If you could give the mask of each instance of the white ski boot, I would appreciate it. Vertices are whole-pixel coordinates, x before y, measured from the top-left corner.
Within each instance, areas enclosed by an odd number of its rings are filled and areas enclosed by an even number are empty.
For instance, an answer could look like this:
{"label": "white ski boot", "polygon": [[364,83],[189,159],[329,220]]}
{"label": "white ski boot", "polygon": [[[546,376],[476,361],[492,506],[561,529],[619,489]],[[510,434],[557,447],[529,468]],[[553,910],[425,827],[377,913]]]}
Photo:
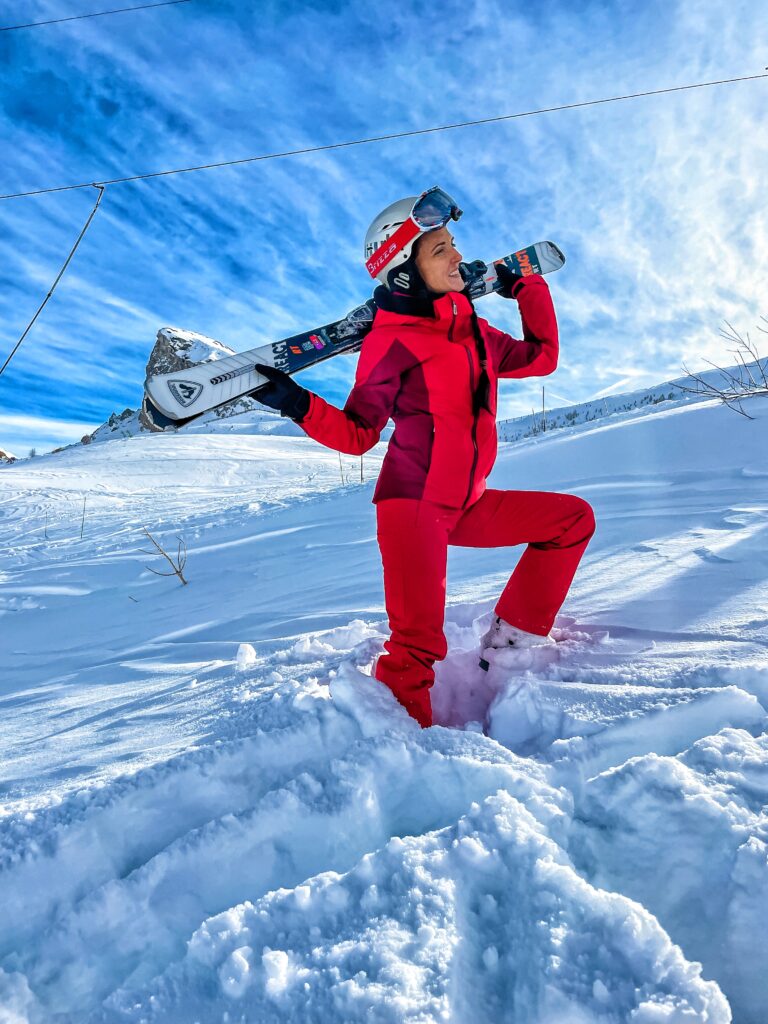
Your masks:
{"label": "white ski boot", "polygon": [[507,650],[511,649],[522,651],[542,647],[548,647],[555,644],[555,640],[549,635],[539,635],[524,631],[512,625],[495,615],[492,619],[490,628],[481,639],[479,665],[484,671],[488,671],[490,662],[486,655],[489,650]]}

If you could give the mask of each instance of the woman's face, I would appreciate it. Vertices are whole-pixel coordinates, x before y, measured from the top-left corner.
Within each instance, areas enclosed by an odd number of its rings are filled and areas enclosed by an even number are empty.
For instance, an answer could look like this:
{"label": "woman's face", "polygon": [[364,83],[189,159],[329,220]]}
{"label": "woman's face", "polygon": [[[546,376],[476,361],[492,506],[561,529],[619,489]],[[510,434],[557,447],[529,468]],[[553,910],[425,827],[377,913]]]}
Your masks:
{"label": "woman's face", "polygon": [[418,242],[415,261],[418,270],[428,289],[437,293],[445,293],[451,291],[461,291],[464,287],[464,282],[459,271],[459,265],[463,257],[455,247],[453,237],[446,226],[426,233]]}

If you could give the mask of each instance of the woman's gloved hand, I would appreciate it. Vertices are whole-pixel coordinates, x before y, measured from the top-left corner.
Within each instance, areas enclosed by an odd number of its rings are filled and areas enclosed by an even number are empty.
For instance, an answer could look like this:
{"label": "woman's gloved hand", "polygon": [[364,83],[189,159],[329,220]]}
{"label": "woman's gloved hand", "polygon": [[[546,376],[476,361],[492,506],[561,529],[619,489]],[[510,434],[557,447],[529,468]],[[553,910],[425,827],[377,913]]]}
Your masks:
{"label": "woman's gloved hand", "polygon": [[256,371],[270,382],[262,386],[249,394],[261,403],[280,412],[281,416],[289,417],[299,423],[307,415],[310,405],[310,392],[300,386],[286,373],[266,364],[255,364]]}
{"label": "woman's gloved hand", "polygon": [[516,298],[525,282],[525,277],[512,271],[503,263],[497,263],[495,266],[497,274],[501,287],[495,292],[505,298]]}

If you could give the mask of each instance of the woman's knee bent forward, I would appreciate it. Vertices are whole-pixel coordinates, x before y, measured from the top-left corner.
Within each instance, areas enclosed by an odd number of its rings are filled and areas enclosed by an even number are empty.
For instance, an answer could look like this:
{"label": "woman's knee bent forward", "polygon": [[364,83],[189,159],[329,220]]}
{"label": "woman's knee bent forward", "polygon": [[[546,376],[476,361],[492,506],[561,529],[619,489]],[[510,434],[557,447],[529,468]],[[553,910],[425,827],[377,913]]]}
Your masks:
{"label": "woman's knee bent forward", "polygon": [[596,523],[594,511],[591,505],[584,499],[575,495],[562,495],[568,499],[569,505],[570,521],[560,540],[561,543],[572,544],[583,543],[589,541],[595,533]]}

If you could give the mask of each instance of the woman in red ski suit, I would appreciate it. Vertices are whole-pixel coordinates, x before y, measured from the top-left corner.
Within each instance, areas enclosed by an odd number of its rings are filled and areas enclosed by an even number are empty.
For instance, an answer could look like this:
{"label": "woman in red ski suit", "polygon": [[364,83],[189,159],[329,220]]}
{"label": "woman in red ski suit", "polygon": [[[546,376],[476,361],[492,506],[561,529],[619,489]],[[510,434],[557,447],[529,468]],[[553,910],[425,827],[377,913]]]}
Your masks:
{"label": "woman in red ski suit", "polygon": [[[259,369],[274,382],[256,396],[296,419],[309,436],[338,451],[358,456],[373,448],[390,418],[395,424],[373,498],[377,511],[377,534],[383,563],[385,598],[391,633],[374,673],[424,727],[433,724],[429,691],[434,679],[433,664],[448,653],[443,631],[446,589],[447,546],[488,547],[528,544],[497,603],[495,612],[502,622],[541,639],[548,635],[595,527],[591,506],[578,496],[545,492],[492,490],[485,486],[496,457],[497,379],[550,375],[558,363],[558,331],[549,288],[540,274],[521,277],[501,269],[505,295],[518,300],[524,337],[518,341],[476,315],[458,270],[461,257],[445,224],[422,232],[397,268],[397,288],[376,288],[377,311],[372,329],[363,341],[354,386],[342,411],[268,366]],[[411,291],[401,289],[410,271]]]}

